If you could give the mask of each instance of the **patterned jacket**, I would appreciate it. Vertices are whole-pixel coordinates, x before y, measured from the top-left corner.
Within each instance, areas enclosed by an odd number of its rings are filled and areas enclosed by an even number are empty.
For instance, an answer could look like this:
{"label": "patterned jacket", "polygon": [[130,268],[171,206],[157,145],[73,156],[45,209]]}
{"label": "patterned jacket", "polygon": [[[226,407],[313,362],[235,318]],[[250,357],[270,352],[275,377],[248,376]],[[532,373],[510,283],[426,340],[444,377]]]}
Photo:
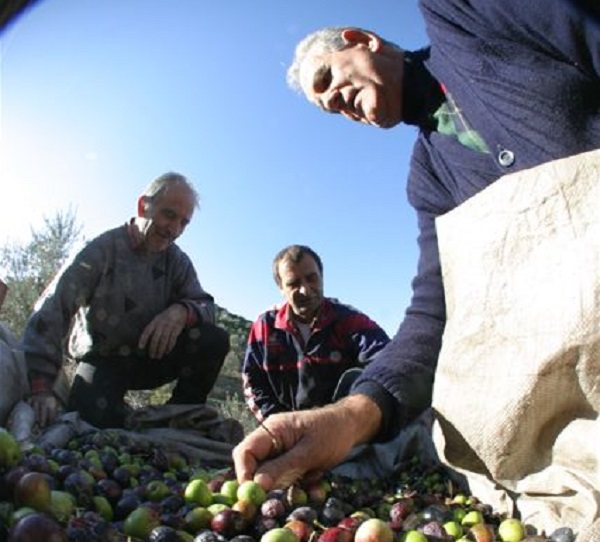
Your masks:
{"label": "patterned jacket", "polygon": [[373,321],[360,311],[329,298],[324,298],[319,314],[311,326],[311,332],[306,344],[290,315],[289,303],[261,314],[251,327],[247,349],[242,369],[244,392],[247,405],[260,421],[272,413],[303,409],[328,404],[331,400],[339,380],[343,373],[349,369],[365,367],[389,340],[387,334]]}
{"label": "patterned jacket", "polygon": [[80,361],[88,352],[109,358],[129,355],[135,351],[141,333],[154,317],[174,303],[180,303],[188,309],[188,325],[198,322],[214,323],[214,301],[212,296],[202,289],[191,260],[177,245],[171,244],[165,251],[150,255],[140,255],[133,248],[127,224],[105,232],[91,241],[69,261],[65,264],[39,300],[25,328],[21,344],[32,380],[32,391],[49,391],[62,365],[67,344],[70,356]]}

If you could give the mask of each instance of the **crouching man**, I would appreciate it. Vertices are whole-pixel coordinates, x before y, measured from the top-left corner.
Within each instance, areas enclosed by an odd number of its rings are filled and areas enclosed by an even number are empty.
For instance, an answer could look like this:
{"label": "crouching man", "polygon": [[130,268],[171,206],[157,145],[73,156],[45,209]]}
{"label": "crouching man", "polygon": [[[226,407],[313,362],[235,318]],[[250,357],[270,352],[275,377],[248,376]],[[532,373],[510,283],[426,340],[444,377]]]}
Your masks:
{"label": "crouching man", "polygon": [[190,222],[200,200],[191,183],[179,173],[166,173],[153,181],[137,199],[137,215],[125,224],[105,232],[91,241],[63,267],[39,300],[26,326],[21,344],[27,364],[32,392],[29,400],[41,428],[53,422],[59,410],[59,401],[51,391],[62,366],[66,347],[77,362],[77,369],[71,388],[68,409],[78,411],[84,420],[100,428],[123,426],[126,413],[125,395],[129,390],[152,389],[176,380],[169,404],[201,404],[205,402],[218,376],[229,349],[229,335],[215,324],[215,307],[213,297],[202,288],[191,260],[175,243]]}

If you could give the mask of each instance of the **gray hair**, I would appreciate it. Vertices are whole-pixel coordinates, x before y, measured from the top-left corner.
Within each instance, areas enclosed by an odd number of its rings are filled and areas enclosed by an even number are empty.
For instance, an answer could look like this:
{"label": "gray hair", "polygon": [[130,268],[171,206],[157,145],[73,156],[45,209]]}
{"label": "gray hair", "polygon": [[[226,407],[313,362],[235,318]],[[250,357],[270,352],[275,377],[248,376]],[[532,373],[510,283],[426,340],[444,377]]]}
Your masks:
{"label": "gray hair", "polygon": [[343,31],[350,27],[331,26],[313,32],[301,40],[296,46],[293,60],[287,71],[287,82],[290,88],[298,92],[303,93],[300,80],[300,72],[302,65],[308,56],[319,55],[335,51],[339,51],[349,47],[342,35]]}
{"label": "gray hair", "polygon": [[142,195],[152,201],[157,199],[172,186],[183,186],[188,189],[193,198],[194,205],[197,209],[200,204],[200,199],[196,190],[189,180],[184,175],[174,172],[168,172],[161,175],[155,179],[147,186]]}
{"label": "gray hair", "polygon": [[[344,31],[350,29],[372,34],[374,33],[361,27],[347,26],[330,26],[313,32],[301,40],[296,46],[293,60],[287,71],[287,83],[290,88],[298,92],[303,93],[300,78],[300,71],[303,64],[307,58],[311,56],[324,54],[342,50],[351,46],[343,37]],[[390,41],[384,39],[379,36],[381,43],[396,49],[402,50],[402,48]]]}

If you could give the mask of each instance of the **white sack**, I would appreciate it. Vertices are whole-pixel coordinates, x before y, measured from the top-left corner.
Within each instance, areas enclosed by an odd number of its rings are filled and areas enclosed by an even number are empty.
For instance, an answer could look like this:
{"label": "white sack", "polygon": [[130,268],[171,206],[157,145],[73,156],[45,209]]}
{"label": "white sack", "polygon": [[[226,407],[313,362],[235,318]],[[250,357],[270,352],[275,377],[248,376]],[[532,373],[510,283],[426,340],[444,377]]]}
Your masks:
{"label": "white sack", "polygon": [[475,495],[508,513],[514,503],[524,519],[550,533],[555,527],[570,526],[580,532],[578,542],[600,541],[600,292],[600,151],[593,151],[508,175],[436,221],[437,226],[448,317],[435,380],[433,403],[437,418],[433,433],[440,458],[466,475]]}

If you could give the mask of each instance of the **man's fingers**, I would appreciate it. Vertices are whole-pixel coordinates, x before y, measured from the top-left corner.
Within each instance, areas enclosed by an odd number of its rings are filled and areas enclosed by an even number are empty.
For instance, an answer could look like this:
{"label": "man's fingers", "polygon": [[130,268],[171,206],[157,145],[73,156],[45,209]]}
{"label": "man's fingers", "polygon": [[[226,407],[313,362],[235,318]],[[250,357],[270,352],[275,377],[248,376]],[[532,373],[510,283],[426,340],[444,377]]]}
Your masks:
{"label": "man's fingers", "polygon": [[311,453],[310,443],[304,441],[293,446],[287,451],[276,457],[260,463],[255,473],[254,480],[260,483],[264,488],[266,484],[270,484],[270,488],[286,488],[304,477],[305,473],[312,468],[310,459]]}
{"label": "man's fingers", "polygon": [[317,483],[324,478],[325,472],[321,469],[313,470],[308,472],[304,474],[303,479],[303,483],[310,485]]}
{"label": "man's fingers", "polygon": [[155,330],[150,342],[149,349],[149,356],[153,359],[158,359],[162,358],[164,354],[168,344],[168,332],[160,327]]}
{"label": "man's fingers", "polygon": [[46,409],[44,404],[40,403],[36,403],[36,419],[37,419],[40,426],[40,427],[44,428],[45,427],[47,422]]}
{"label": "man's fingers", "polygon": [[48,400],[39,403],[38,408],[39,415],[38,419],[41,427],[44,428],[50,423],[51,419],[51,407],[48,398]]}
{"label": "man's fingers", "polygon": [[156,330],[151,339],[149,347],[149,357],[153,359],[159,358],[160,346],[160,334]]}
{"label": "man's fingers", "polygon": [[151,325],[152,323],[147,326],[146,326],[142,333],[138,342],[138,346],[141,350],[145,349],[146,346],[151,336],[152,329]]}
{"label": "man's fingers", "polygon": [[241,483],[245,481],[252,480],[255,471],[258,463],[256,459],[249,449],[245,448],[241,449],[239,446],[233,449],[233,456],[236,474],[238,482]]}
{"label": "man's fingers", "polygon": [[30,403],[34,411],[36,422],[43,428],[46,424],[46,414],[45,403],[39,398],[33,398]]}
{"label": "man's fingers", "polygon": [[252,479],[258,464],[269,456],[272,451],[272,444],[270,436],[260,427],[248,435],[239,445],[235,447],[232,453],[238,480],[241,482]]}
{"label": "man's fingers", "polygon": [[44,409],[45,414],[44,419],[43,427],[47,427],[48,426],[54,421],[56,413],[56,411],[53,406],[54,405],[48,404],[47,404]]}
{"label": "man's fingers", "polygon": [[45,426],[52,424],[55,420],[57,416],[58,412],[58,402],[55,397],[51,397],[46,403],[45,408]]}
{"label": "man's fingers", "polygon": [[148,356],[153,359],[160,359],[171,352],[174,348],[182,328],[172,324],[167,319],[157,317],[146,328],[140,338],[139,345],[142,349],[148,342]]}
{"label": "man's fingers", "polygon": [[164,330],[159,342],[158,347],[156,352],[156,356],[159,360],[171,352],[175,345],[178,335],[173,328],[168,328]]}
{"label": "man's fingers", "polygon": [[51,424],[57,417],[59,409],[59,403],[55,396],[49,393],[32,395],[28,400],[28,402],[32,408],[35,416],[35,419],[39,426],[43,428]]}
{"label": "man's fingers", "polygon": [[177,340],[178,334],[174,329],[170,331],[166,345],[164,350],[162,353],[161,357],[165,355],[167,355],[172,351],[175,346]]}
{"label": "man's fingers", "polygon": [[267,489],[283,489],[288,487],[302,478],[305,472],[305,470],[296,466],[303,463],[297,459],[295,451],[291,451],[271,460],[262,463],[257,470],[255,475],[254,480]]}
{"label": "man's fingers", "polygon": [[266,490],[264,491],[269,491],[275,487],[275,482],[268,473],[256,473],[252,479]]}

